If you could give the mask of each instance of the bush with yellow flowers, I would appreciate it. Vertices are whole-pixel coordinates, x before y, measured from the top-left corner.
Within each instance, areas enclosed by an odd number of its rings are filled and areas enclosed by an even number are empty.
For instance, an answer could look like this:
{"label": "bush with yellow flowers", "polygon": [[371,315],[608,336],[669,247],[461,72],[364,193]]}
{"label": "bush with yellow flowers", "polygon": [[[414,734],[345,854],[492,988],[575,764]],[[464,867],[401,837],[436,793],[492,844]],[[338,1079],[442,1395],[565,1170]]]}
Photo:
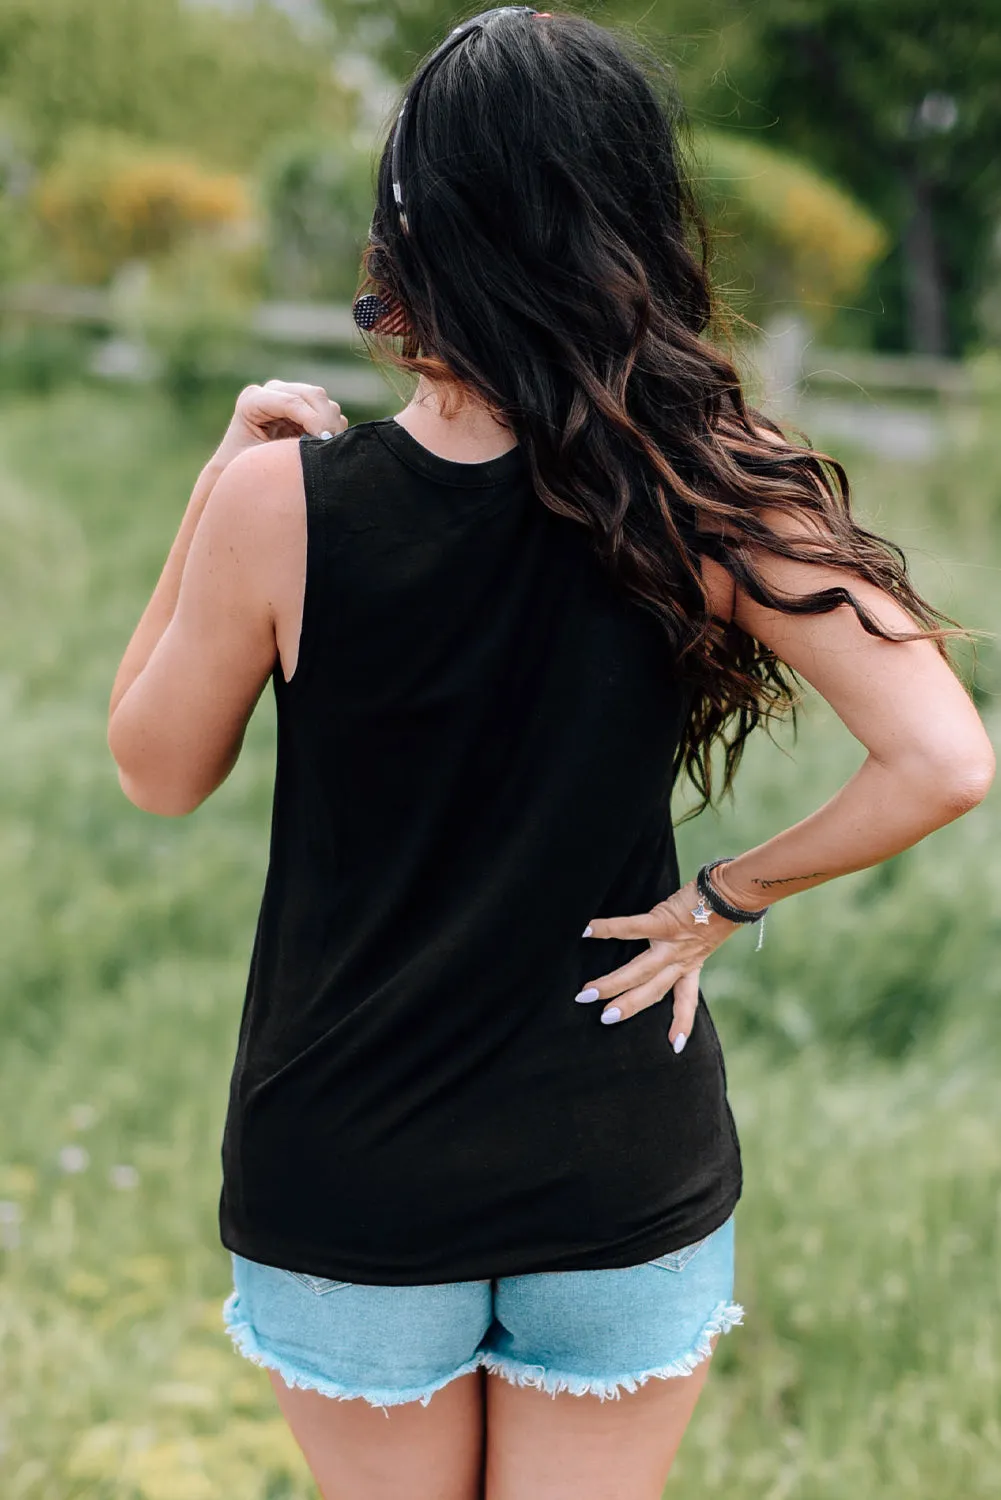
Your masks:
{"label": "bush with yellow flowers", "polygon": [[855,199],[804,162],[756,141],[721,131],[707,131],[699,140],[697,177],[715,237],[715,278],[740,312],[754,318],[777,303],[796,304],[819,327],[836,311],[838,304],[861,288],[870,270],[890,247],[887,232]]}
{"label": "bush with yellow flowers", "polygon": [[35,188],[34,205],[41,224],[51,238],[62,268],[76,282],[103,285],[126,261],[154,259],[169,254],[189,237],[209,235],[225,243],[246,235],[253,222],[252,202],[243,179],[235,174],[213,172],[174,149],[142,143],[121,135],[87,128],[69,135],[58,157]]}

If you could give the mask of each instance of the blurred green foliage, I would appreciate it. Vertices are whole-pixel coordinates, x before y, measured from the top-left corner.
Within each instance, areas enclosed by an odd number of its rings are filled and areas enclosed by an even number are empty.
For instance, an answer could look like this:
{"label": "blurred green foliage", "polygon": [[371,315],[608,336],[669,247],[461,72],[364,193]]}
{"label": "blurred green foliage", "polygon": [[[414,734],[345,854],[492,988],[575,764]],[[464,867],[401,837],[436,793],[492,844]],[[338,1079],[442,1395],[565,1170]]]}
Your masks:
{"label": "blurred green foliage", "polygon": [[[274,757],[274,703],[264,695],[231,778],[191,818],[158,820],[123,798],[105,740],[107,700],[120,656],[158,575],[194,478],[217,438],[226,413],[182,415],[160,392],[64,386],[47,397],[5,398],[0,410],[0,805],[0,1036],[0,1410],[4,1415],[0,1492],[24,1500],[304,1500],[315,1495],[264,1374],[232,1353],[219,1317],[229,1275],[216,1224],[221,1127],[267,851]],[[703,970],[703,989],[724,1041],[733,1104],[744,1147],[747,1191],[738,1211],[737,1293],[747,1317],[724,1341],[668,1491],[683,1500],[724,1492],[734,1500],[856,1500],[859,1495],[992,1498],[1001,1482],[996,1436],[1001,1318],[996,1281],[1001,1153],[996,1075],[1001,1049],[996,953],[1001,912],[997,788],[983,806],[882,867],[804,893],[770,912],[763,949],[740,933]],[[996,505],[1001,469],[997,423],[971,426],[963,413],[950,448],[927,467],[847,457],[861,515],[905,545],[919,586],[970,626],[992,627],[1000,546]],[[798,744],[754,741],[738,780],[737,801],[678,830],[683,870],[710,854],[747,847],[814,808],[852,772],[864,752],[814,695],[808,695]],[[997,696],[984,703],[996,730]]]}
{"label": "blurred green foliage", "polygon": [[84,376],[95,343],[86,333],[56,325],[33,326],[29,324],[10,322],[8,326],[0,328],[0,396],[9,398],[20,394],[47,393]]}
{"label": "blurred green foliage", "polygon": [[[181,260],[194,305],[210,307],[228,280],[236,293],[259,295],[268,290],[263,246],[268,233],[260,198],[260,168],[282,154],[284,141],[323,143],[339,162],[358,115],[355,94],[335,77],[328,42],[318,47],[270,4],[231,10],[160,0],[4,0],[0,22],[0,282],[51,280],[102,285],[135,260],[150,262],[161,281],[173,275],[161,262]],[[201,330],[180,306],[177,346],[210,354],[217,321],[210,318]],[[325,251],[339,266],[328,278],[346,285],[344,236]],[[194,263],[205,272],[203,284],[195,288]]]}
{"label": "blurred green foliage", "polygon": [[120,300],[122,324],[140,337],[155,359],[164,389],[186,411],[197,411],[211,390],[232,377],[234,370],[249,369],[256,348],[249,327],[250,312],[263,279],[259,245],[235,246],[225,255],[214,245],[188,241],[179,245],[172,254],[160,260],[130,298],[127,284]]}
{"label": "blurred green foliage", "polygon": [[261,194],[265,215],[267,243],[267,283],[270,294],[279,299],[350,301],[358,286],[360,256],[367,239],[374,201],[374,159],[372,153],[337,139],[308,136],[282,138],[263,160]]}
{"label": "blurred green foliage", "polygon": [[777,145],[790,146],[846,186],[891,229],[892,253],[873,273],[863,305],[867,312],[847,321],[851,334],[883,347],[956,354],[975,346],[984,336],[977,311],[990,267],[990,247],[1001,220],[1001,86],[1001,31],[996,0],[958,0],[949,6],[928,0],[770,0],[766,6],[737,7],[745,12],[730,75],[740,97],[734,99],[733,124],[768,133]]}
{"label": "blurred green foliage", "polygon": [[764,323],[781,303],[796,302],[817,329],[828,323],[839,300],[856,293],[886,248],[887,238],[881,226],[856,202],[802,162],[751,139],[718,130],[700,134],[698,185],[714,235],[715,260],[712,273],[730,308]]}
{"label": "blurred green foliage", "polygon": [[0,9],[0,95],[10,113],[26,125],[37,160],[44,165],[59,151],[68,133],[90,126],[179,147],[215,166],[243,170],[251,169],[276,135],[299,127],[338,132],[352,124],[354,101],[330,74],[329,55],[311,45],[273,5],[225,7],[186,4],[183,0],[5,0]]}

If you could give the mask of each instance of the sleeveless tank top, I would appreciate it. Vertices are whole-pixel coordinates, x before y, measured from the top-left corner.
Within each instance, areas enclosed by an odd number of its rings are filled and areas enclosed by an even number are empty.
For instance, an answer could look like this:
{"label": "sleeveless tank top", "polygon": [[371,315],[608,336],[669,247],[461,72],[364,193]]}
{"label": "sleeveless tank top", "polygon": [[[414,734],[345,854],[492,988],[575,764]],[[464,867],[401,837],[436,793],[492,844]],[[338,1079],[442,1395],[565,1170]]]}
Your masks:
{"label": "sleeveless tank top", "polygon": [[587,528],[550,512],[534,493],[521,447],[481,463],[459,463],[431,453],[391,417],[358,423],[330,439],[301,439],[308,539],[303,621],[297,668],[289,682],[276,664],[277,757],[268,866],[253,946],[223,1134],[219,1223],[223,1245],[248,1259],[358,1284],[409,1285],[638,1265],[703,1237],[727,1220],[741,1192],[740,1155],[717,1034],[702,992],[687,1047],[677,1056],[668,1041],[671,998],[611,1027],[600,1023],[601,1004],[574,1003],[582,984],[647,950],[647,941],[583,939],[590,917],[642,913],[681,885],[671,819],[672,763],[691,701],[656,619],[633,602],[594,553]]}

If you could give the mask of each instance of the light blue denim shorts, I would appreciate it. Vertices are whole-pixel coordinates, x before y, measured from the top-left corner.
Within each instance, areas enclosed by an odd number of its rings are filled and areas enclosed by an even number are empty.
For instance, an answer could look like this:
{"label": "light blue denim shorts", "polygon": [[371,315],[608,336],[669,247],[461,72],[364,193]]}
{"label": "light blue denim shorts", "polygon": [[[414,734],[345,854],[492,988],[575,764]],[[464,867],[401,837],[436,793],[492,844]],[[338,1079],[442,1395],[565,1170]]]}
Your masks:
{"label": "light blue denim shorts", "polygon": [[336,1399],[363,1399],[377,1408],[428,1400],[450,1381],[483,1367],[517,1385],[608,1399],[635,1390],[650,1379],[687,1375],[712,1352],[712,1339],[742,1321],[743,1309],[732,1301],[734,1268],[734,1222],[732,1217],[702,1240],[639,1266],[621,1269],[543,1273],[432,1285],[373,1286],[348,1283],[250,1261],[232,1253],[234,1288],[223,1307],[225,1325],[237,1349],[250,1360],[277,1372],[288,1386],[312,1389]]}

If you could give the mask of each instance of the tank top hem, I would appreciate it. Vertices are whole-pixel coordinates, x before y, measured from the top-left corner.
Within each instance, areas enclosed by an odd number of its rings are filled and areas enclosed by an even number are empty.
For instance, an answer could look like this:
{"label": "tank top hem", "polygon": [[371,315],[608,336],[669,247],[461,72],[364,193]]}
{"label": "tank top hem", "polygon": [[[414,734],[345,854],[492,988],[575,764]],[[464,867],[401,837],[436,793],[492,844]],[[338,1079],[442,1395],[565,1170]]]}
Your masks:
{"label": "tank top hem", "polygon": [[[742,1177],[738,1177],[710,1207],[666,1233],[658,1229],[631,1242],[630,1250],[569,1254],[556,1257],[513,1251],[498,1254],[482,1264],[456,1264],[445,1279],[448,1283],[497,1279],[503,1277],[560,1272],[630,1268],[670,1254],[707,1237],[732,1215],[742,1194]],[[387,1270],[374,1277],[369,1264],[364,1266],[283,1238],[240,1229],[222,1214],[220,1239],[225,1249],[258,1263],[359,1285],[407,1286],[443,1284],[440,1270],[402,1272]]]}

